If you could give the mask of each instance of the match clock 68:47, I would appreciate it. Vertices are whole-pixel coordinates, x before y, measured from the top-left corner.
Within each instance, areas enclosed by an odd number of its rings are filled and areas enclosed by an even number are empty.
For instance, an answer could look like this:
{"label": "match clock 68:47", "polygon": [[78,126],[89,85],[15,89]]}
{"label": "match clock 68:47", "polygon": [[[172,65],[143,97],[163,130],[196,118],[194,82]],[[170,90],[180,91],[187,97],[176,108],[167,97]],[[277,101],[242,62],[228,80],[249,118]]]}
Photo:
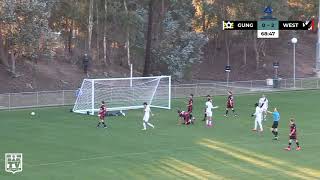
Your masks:
{"label": "match clock 68:47", "polygon": [[279,38],[279,30],[257,30],[257,38]]}

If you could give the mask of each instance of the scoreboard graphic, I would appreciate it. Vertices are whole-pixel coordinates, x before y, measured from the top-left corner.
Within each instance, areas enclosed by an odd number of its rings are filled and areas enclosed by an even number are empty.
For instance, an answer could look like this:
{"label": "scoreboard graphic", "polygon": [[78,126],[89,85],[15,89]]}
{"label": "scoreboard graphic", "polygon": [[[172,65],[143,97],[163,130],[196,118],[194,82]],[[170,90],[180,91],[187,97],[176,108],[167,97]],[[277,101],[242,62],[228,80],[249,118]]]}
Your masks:
{"label": "scoreboard graphic", "polygon": [[257,32],[257,38],[279,38],[279,31],[282,30],[309,30],[313,31],[315,29],[314,24],[314,19],[313,19],[309,21],[302,22],[304,21],[282,21],[274,20],[270,19],[270,20],[265,19],[267,20],[255,21],[222,21],[223,26],[222,30],[256,30]]}
{"label": "scoreboard graphic", "polygon": [[279,38],[279,21],[274,20],[270,21],[269,21],[263,20],[265,21],[258,21],[257,38]]}

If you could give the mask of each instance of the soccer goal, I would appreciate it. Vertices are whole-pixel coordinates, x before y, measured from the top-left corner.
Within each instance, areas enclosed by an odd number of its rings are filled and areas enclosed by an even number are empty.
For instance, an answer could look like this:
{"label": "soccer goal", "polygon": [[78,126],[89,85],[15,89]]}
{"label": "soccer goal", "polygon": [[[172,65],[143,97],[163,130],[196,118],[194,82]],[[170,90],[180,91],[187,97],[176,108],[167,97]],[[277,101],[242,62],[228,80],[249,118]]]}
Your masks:
{"label": "soccer goal", "polygon": [[91,115],[98,111],[101,103],[101,101],[105,101],[108,111],[124,110],[135,109],[143,108],[143,103],[146,102],[150,104],[150,107],[154,107],[158,108],[169,109],[171,108],[171,76],[155,76],[151,77],[143,77],[121,78],[95,79],[84,79],[82,83],[81,88],[78,94],[75,104],[73,108],[73,112],[80,113],[85,113],[90,112]]}

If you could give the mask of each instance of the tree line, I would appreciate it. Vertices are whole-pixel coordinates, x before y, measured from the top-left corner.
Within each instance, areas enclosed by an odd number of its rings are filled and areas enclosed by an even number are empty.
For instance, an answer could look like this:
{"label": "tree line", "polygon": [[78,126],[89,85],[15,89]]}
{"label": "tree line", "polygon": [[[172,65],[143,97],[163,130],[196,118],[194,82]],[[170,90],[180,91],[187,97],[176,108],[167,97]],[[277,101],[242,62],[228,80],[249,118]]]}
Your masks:
{"label": "tree line", "polygon": [[243,52],[243,65],[247,63],[248,44],[252,44],[255,55],[256,68],[260,68],[260,58],[266,54],[266,40],[257,40],[255,31],[222,31],[221,21],[226,20],[257,20],[262,16],[264,7],[271,4],[274,10],[274,16],[281,20],[305,20],[317,14],[318,1],[314,0],[226,0],[50,0],[1,0],[0,5],[0,63],[8,69],[12,74],[16,74],[15,69],[16,59],[18,58],[36,63],[41,60],[51,61],[57,59],[62,59],[71,63],[79,64],[83,53],[89,53],[92,57],[93,63],[105,66],[114,64],[129,68],[130,64],[134,64],[136,70],[146,76],[153,74],[169,74],[179,76],[193,64],[201,61],[204,47],[209,41],[215,45],[211,53],[214,59],[218,47],[223,47],[226,51],[226,64],[230,63],[230,54],[234,40],[242,42]]}

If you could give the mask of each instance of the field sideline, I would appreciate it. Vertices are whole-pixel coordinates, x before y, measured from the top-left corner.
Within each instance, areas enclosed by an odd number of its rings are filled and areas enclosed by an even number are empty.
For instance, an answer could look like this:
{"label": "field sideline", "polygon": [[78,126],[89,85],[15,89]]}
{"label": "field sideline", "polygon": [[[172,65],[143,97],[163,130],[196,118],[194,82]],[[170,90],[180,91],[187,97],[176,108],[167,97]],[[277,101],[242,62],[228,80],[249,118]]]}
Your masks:
{"label": "field sideline", "polygon": [[[320,146],[318,140],[320,134],[319,113],[318,101],[320,94],[320,90],[267,93],[270,111],[275,105],[281,114],[279,133],[280,141],[273,141],[270,129],[272,122],[271,115],[264,124],[265,130],[262,134],[251,132],[255,120],[250,116],[254,109],[254,104],[262,94],[235,95],[236,110],[240,116],[236,118],[232,117],[224,118],[226,96],[214,96],[214,104],[221,107],[215,111],[215,128],[206,128],[202,120],[205,98],[196,98],[194,104],[194,114],[197,119],[196,124],[191,126],[177,125],[177,108],[186,109],[186,99],[177,99],[172,101],[172,110],[151,109],[156,115],[150,119],[156,128],[142,131],[142,114],[141,110],[128,111],[126,117],[111,117],[107,119],[108,129],[96,129],[97,116],[81,115],[69,112],[70,107],[27,109],[12,111],[0,111],[0,180],[80,180],[119,179],[255,179],[320,179]],[[4,172],[4,154],[9,152],[20,152],[24,154],[23,172],[15,174]],[[296,118],[298,134],[302,150],[287,152],[283,150],[287,145],[289,131],[288,120],[292,116]],[[30,115],[30,111],[36,111],[35,117]]]}

